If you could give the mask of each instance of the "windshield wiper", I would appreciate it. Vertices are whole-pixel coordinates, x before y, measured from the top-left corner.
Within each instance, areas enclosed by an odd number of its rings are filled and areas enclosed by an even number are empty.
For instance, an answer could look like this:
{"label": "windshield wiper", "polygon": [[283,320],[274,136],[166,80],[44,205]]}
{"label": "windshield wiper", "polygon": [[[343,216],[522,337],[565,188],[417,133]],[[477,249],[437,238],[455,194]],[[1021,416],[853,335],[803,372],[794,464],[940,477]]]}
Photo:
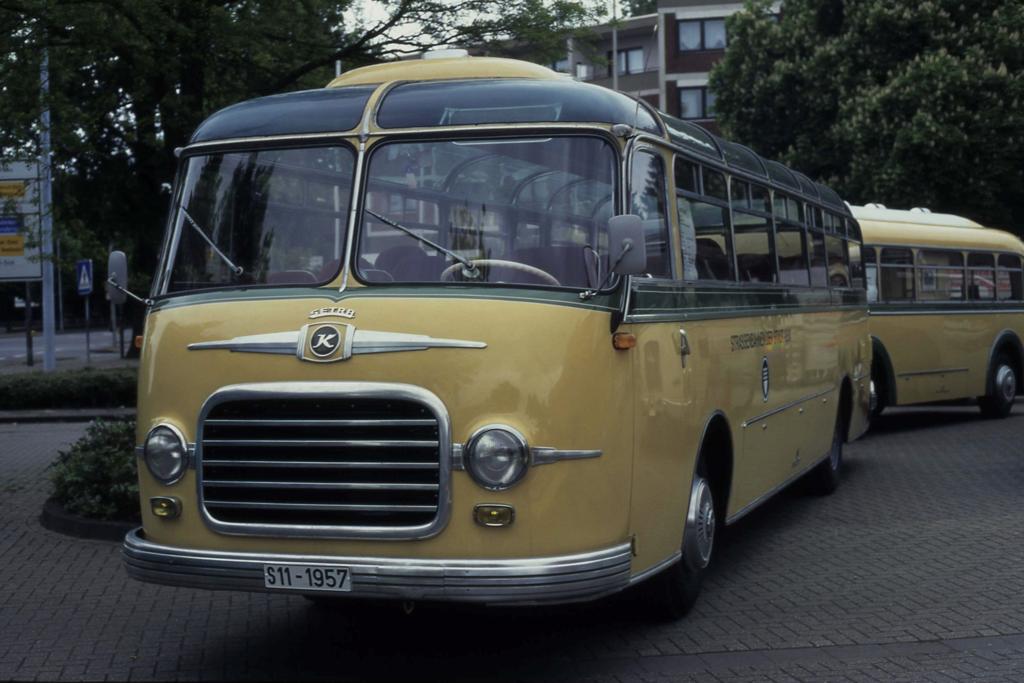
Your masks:
{"label": "windshield wiper", "polygon": [[191,216],[184,207],[179,204],[178,207],[190,225],[207,243],[220,258],[229,266],[236,276],[241,276],[245,270],[241,267],[235,265],[228,256],[223,253]]}
{"label": "windshield wiper", "polygon": [[463,274],[469,277],[475,278],[479,275],[479,271],[476,265],[470,260],[416,233],[410,229],[395,222],[369,209],[364,209],[364,211],[385,224],[398,230],[408,235],[429,246],[439,252],[447,255],[462,265],[464,269]]}

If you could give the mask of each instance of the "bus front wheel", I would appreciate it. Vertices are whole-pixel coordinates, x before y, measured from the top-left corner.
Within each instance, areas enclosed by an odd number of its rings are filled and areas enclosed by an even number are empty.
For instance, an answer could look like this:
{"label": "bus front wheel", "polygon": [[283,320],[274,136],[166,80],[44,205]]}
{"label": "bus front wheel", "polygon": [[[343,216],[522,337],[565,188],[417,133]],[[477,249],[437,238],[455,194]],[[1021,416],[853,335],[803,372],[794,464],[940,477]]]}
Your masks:
{"label": "bus front wheel", "polygon": [[841,402],[839,412],[836,419],[833,437],[828,456],[809,473],[809,481],[812,492],[818,495],[827,495],[832,493],[839,487],[842,464],[845,424],[843,417],[843,407]]}
{"label": "bus front wheel", "polygon": [[676,620],[688,613],[695,603],[700,591],[703,577],[711,560],[719,523],[716,516],[716,507],[713,490],[702,458],[692,483],[680,560],[651,580],[649,597],[652,610],[657,616],[669,620]]}
{"label": "bus front wheel", "polygon": [[984,416],[992,418],[1006,418],[1012,410],[1017,391],[1018,381],[1017,374],[1011,361],[1005,354],[1000,354],[992,365],[989,393],[979,398],[979,407]]}

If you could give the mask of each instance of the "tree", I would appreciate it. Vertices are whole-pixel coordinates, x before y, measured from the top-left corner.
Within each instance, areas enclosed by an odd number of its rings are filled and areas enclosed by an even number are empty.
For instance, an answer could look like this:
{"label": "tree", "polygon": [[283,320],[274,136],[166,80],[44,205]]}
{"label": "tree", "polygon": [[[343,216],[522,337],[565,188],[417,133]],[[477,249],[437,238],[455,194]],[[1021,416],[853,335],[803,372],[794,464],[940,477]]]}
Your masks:
{"label": "tree", "polygon": [[341,60],[346,69],[439,46],[473,46],[496,41],[529,42],[540,57],[564,53],[566,32],[590,22],[597,13],[587,0],[389,0],[367,3],[355,0],[0,0],[0,157],[36,156],[40,109],[39,62],[45,48],[50,59],[52,130],[55,169],[55,225],[62,238],[66,268],[80,257],[104,258],[109,243],[129,251],[140,289],[155,266],[175,165],[174,149],[185,144],[197,124],[218,108],[255,96],[324,85],[332,77],[335,60]]}
{"label": "tree", "polygon": [[656,0],[623,0],[622,5],[622,15],[628,17],[639,16],[656,13],[658,4]]}
{"label": "tree", "polygon": [[1020,231],[1024,225],[1024,51],[1024,4],[1014,0],[922,0],[916,3],[896,3],[885,0],[785,0],[780,18],[770,15],[770,0],[749,0],[744,10],[728,19],[729,49],[710,75],[719,121],[726,134],[771,158],[779,158],[835,187],[850,202],[880,201],[890,206],[918,206],[967,215],[985,224]]}

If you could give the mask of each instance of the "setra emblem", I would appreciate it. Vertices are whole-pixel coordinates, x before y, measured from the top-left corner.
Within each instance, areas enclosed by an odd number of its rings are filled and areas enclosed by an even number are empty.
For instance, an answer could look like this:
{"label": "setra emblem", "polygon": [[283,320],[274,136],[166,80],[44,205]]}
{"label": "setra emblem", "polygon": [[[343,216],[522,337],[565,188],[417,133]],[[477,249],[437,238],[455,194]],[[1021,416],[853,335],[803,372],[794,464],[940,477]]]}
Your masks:
{"label": "setra emblem", "polygon": [[355,318],[355,310],[348,308],[334,306],[330,306],[312,310],[309,315],[309,319],[316,319],[324,317],[340,317],[350,319]]}
{"label": "setra emblem", "polygon": [[767,403],[770,387],[770,376],[768,360],[766,356],[762,359],[761,378],[763,400]]}

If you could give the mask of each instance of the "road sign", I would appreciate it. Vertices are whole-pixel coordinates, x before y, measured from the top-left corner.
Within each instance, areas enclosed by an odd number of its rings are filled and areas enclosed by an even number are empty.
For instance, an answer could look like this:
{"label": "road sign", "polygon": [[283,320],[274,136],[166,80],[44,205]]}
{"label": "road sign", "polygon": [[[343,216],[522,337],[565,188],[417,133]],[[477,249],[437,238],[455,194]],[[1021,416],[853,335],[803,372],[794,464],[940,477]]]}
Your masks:
{"label": "road sign", "polygon": [[0,161],[0,281],[33,281],[41,279],[43,266],[40,251],[39,239],[40,213],[38,190],[39,165],[34,162],[29,163]]}
{"label": "road sign", "polygon": [[84,296],[91,294],[93,290],[93,271],[91,259],[76,260],[76,278],[78,294]]}

